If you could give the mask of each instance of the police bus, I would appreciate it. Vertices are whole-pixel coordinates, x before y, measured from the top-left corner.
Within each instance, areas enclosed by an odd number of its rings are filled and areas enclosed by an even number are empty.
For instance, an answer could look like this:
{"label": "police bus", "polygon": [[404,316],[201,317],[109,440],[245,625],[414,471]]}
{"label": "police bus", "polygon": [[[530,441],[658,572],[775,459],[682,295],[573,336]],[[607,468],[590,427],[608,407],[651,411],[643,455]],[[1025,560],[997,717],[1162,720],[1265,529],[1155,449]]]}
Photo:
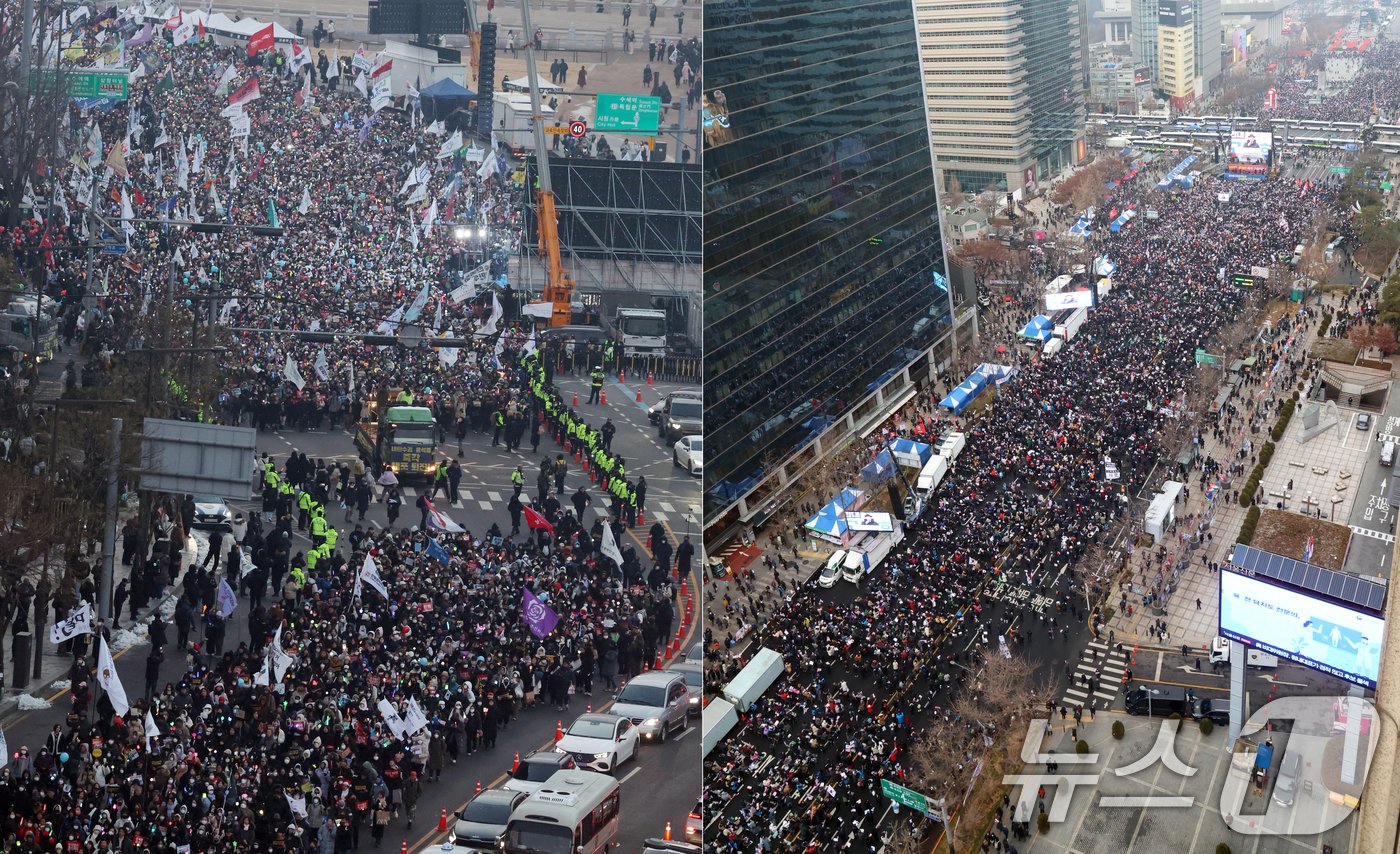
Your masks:
{"label": "police bus", "polygon": [[617,839],[620,802],[620,783],[610,775],[576,769],[558,771],[511,814],[505,833],[504,850],[509,854],[604,854]]}

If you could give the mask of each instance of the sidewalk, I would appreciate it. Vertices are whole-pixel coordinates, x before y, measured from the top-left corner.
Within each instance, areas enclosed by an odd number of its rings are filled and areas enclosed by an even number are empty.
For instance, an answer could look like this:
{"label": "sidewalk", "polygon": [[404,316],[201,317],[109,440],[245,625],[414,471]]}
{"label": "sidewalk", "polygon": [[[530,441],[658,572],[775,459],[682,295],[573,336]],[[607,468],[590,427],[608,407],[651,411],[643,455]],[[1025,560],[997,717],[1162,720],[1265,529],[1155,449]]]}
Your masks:
{"label": "sidewalk", "polygon": [[[7,726],[17,713],[45,708],[70,688],[68,678],[73,660],[71,655],[60,653],[47,637],[50,626],[45,626],[44,638],[36,638],[36,642],[42,643],[43,652],[39,670],[22,689],[6,684],[3,698],[0,702],[0,721]],[[133,618],[129,613],[121,629],[112,633],[110,644],[114,659],[120,659],[130,648],[149,643],[147,632],[151,616],[159,609],[167,623],[171,623],[176,601],[185,589],[183,583],[167,588],[163,598],[149,601],[144,609]],[[182,556],[181,577],[192,566],[203,560],[208,550],[208,537],[204,532],[195,532]],[[122,565],[119,553],[114,560],[113,588],[130,575],[130,568]],[[13,654],[13,644],[11,640],[9,654]],[[169,630],[173,637],[173,622]]]}

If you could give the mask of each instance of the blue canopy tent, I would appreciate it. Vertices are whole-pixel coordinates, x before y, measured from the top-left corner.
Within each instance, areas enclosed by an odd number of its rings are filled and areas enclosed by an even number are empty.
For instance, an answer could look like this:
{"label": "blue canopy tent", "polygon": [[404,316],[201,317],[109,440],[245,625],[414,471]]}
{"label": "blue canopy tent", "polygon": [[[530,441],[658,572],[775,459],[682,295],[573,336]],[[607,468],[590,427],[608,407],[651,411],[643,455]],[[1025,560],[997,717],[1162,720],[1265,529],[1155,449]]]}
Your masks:
{"label": "blue canopy tent", "polygon": [[1043,342],[1047,341],[1053,335],[1053,324],[1050,318],[1044,315],[1038,315],[1029,322],[1020,332],[1020,336]]}
{"label": "blue canopy tent", "polygon": [[940,402],[940,406],[950,410],[955,414],[961,414],[974,398],[987,388],[988,381],[985,375],[978,371],[973,373]]}
{"label": "blue canopy tent", "polygon": [[871,462],[862,468],[861,473],[863,481],[874,484],[880,484],[890,479],[894,474],[896,467],[895,462],[891,452],[887,449],[879,452]]}
{"label": "blue canopy tent", "polygon": [[896,462],[904,466],[921,468],[933,457],[933,448],[928,444],[905,438],[896,438],[889,443],[889,448],[893,455]]}
{"label": "blue canopy tent", "polygon": [[1016,373],[1016,368],[1012,366],[989,363],[981,363],[976,372],[998,386]]}
{"label": "blue canopy tent", "polygon": [[835,498],[827,504],[807,522],[805,527],[819,538],[843,546],[849,530],[845,518],[846,512],[858,509],[865,497],[865,493],[856,489],[847,487]]}
{"label": "blue canopy tent", "polygon": [[1117,233],[1121,231],[1122,227],[1128,224],[1136,216],[1136,212],[1130,209],[1124,212],[1111,222],[1109,227],[1111,232]]}

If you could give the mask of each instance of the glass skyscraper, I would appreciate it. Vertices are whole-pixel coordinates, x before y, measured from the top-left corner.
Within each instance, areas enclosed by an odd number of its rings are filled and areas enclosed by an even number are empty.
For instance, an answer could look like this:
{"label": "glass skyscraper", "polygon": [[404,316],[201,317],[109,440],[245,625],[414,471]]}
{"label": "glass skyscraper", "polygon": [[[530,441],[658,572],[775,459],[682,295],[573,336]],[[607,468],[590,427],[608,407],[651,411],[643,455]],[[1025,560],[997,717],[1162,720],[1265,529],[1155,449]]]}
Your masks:
{"label": "glass skyscraper", "polygon": [[707,523],[917,358],[949,331],[953,315],[945,269],[937,199],[912,9],[909,0],[886,0],[854,6],[834,0],[799,3],[721,1],[705,4],[704,215],[706,504]]}

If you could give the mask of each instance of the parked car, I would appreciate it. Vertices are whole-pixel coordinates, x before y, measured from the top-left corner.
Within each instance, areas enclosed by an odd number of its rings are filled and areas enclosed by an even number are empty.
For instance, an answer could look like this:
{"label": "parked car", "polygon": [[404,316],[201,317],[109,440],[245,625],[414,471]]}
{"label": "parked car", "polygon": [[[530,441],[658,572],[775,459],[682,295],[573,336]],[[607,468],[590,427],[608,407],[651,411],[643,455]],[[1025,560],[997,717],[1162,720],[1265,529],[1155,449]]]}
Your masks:
{"label": "parked car", "polygon": [[1357,416],[1356,425],[1356,429],[1362,431],[1368,431],[1371,429],[1372,419],[1370,413],[1361,413]]}
{"label": "parked car", "polygon": [[571,754],[544,750],[533,752],[524,757],[505,782],[503,789],[531,794],[536,791],[558,771],[578,768],[576,760]]}
{"label": "parked car", "polygon": [[683,468],[693,476],[700,476],[703,471],[703,438],[699,435],[683,436],[673,447],[673,461],[675,465]]}
{"label": "parked car", "polygon": [[686,663],[696,663],[703,666],[704,658],[704,641],[696,641],[684,655],[682,661]]}
{"label": "parked car", "polygon": [[823,588],[832,588],[841,577],[843,563],[845,559],[846,552],[839,549],[831,555],[818,576],[818,585]]}
{"label": "parked car", "polygon": [[1281,806],[1288,807],[1292,806],[1296,798],[1301,766],[1301,754],[1294,752],[1290,752],[1285,754],[1281,763],[1274,789],[1273,798]]}
{"label": "parked car", "polygon": [[195,507],[193,527],[198,530],[219,530],[225,533],[231,533],[233,526],[233,515],[223,499],[215,496],[201,495],[193,496]]}
{"label": "parked car", "polygon": [[696,804],[687,817],[685,831],[685,841],[700,845],[703,828],[702,819],[702,801],[697,800]]}
{"label": "parked car", "polygon": [[613,773],[622,763],[636,758],[637,748],[640,739],[639,732],[629,719],[615,714],[590,713],[579,716],[564,732],[563,738],[556,743],[555,751],[572,755],[579,767],[604,773]]}
{"label": "parked car", "polygon": [[511,814],[528,796],[525,792],[500,789],[488,789],[477,794],[458,815],[453,830],[453,841],[458,849],[473,851],[498,851]]}

